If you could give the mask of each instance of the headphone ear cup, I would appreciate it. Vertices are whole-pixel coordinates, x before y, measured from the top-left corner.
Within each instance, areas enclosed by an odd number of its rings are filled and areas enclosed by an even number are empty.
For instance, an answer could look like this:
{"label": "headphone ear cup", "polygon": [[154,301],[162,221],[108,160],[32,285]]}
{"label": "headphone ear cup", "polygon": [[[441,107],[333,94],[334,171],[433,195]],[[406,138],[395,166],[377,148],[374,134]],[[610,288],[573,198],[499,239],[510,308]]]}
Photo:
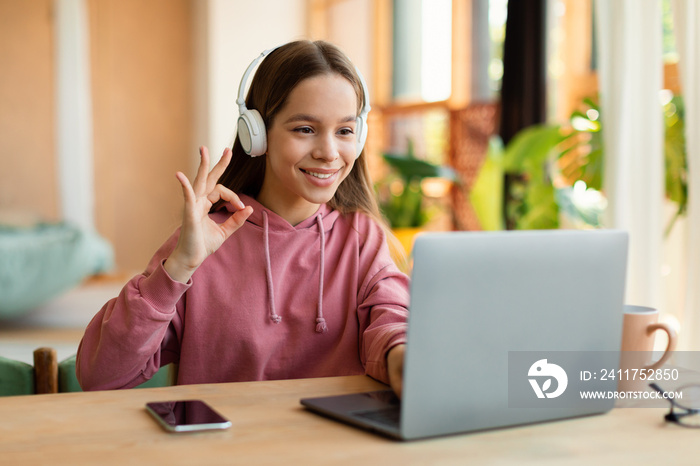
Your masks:
{"label": "headphone ear cup", "polygon": [[356,159],[360,156],[364,147],[367,137],[368,130],[365,118],[359,116],[356,120],[357,147],[356,150]]}
{"label": "headphone ear cup", "polygon": [[257,110],[246,110],[238,117],[238,137],[244,151],[252,157],[259,156],[265,154],[267,147],[266,128],[263,120],[260,114]]}

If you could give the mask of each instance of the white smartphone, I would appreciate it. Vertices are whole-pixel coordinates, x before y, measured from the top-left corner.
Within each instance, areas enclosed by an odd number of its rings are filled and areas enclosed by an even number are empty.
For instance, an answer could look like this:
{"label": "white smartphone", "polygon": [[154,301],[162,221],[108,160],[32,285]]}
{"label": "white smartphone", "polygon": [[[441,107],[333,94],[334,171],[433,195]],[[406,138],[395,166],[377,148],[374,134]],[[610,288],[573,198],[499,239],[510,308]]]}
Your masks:
{"label": "white smartphone", "polygon": [[202,400],[178,400],[177,401],[155,402],[146,403],[146,409],[158,422],[163,428],[169,432],[191,432],[195,431],[227,429],[232,425],[230,421],[217,412]]}

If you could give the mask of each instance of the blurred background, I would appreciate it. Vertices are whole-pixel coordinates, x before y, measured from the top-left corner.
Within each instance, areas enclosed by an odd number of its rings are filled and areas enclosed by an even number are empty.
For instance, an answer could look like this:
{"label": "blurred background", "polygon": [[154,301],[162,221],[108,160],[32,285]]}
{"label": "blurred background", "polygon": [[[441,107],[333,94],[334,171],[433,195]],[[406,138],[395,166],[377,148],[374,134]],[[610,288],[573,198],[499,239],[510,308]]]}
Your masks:
{"label": "blurred background", "polygon": [[424,230],[477,230],[616,227],[632,232],[629,303],[661,307],[664,319],[683,329],[685,342],[691,348],[700,313],[692,285],[698,278],[688,211],[688,169],[683,96],[672,0],[595,2],[591,0],[83,0],[0,0],[0,319],[0,354],[36,343],[38,336],[70,353],[90,317],[133,275],[141,272],[155,251],[179,224],[182,199],[175,171],[194,175],[200,144],[217,156],[232,142],[238,113],[235,101],[240,78],[248,64],[263,50],[297,38],[326,39],[339,45],[363,72],[370,91],[372,107],[366,151],[383,213],[409,253],[413,235]]}

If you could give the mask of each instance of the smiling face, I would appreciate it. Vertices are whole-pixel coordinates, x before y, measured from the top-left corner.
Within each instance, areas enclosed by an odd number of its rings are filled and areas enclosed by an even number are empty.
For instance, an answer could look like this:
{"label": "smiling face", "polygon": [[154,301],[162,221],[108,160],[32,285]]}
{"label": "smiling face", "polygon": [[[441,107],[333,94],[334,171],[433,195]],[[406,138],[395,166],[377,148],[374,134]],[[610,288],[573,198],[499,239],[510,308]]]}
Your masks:
{"label": "smiling face", "polygon": [[275,116],[267,133],[268,145],[264,182],[256,200],[294,225],[313,215],[321,204],[328,202],[334,195],[338,187],[351,171],[356,157],[356,134],[357,96],[351,83],[339,74],[332,73],[319,75],[302,81],[290,92],[286,103]]}

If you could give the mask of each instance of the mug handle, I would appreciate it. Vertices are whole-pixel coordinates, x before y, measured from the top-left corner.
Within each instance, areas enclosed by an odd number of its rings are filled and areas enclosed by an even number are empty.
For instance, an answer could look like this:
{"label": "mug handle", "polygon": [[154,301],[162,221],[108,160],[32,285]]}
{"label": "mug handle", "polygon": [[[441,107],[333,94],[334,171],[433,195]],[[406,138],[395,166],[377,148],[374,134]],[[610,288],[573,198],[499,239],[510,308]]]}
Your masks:
{"label": "mug handle", "polygon": [[648,325],[647,329],[647,336],[658,330],[662,330],[666,332],[668,336],[668,343],[664,353],[660,359],[654,363],[646,367],[645,369],[656,369],[662,366],[670,357],[675,349],[677,341],[677,332],[673,327],[665,323],[656,323]]}

